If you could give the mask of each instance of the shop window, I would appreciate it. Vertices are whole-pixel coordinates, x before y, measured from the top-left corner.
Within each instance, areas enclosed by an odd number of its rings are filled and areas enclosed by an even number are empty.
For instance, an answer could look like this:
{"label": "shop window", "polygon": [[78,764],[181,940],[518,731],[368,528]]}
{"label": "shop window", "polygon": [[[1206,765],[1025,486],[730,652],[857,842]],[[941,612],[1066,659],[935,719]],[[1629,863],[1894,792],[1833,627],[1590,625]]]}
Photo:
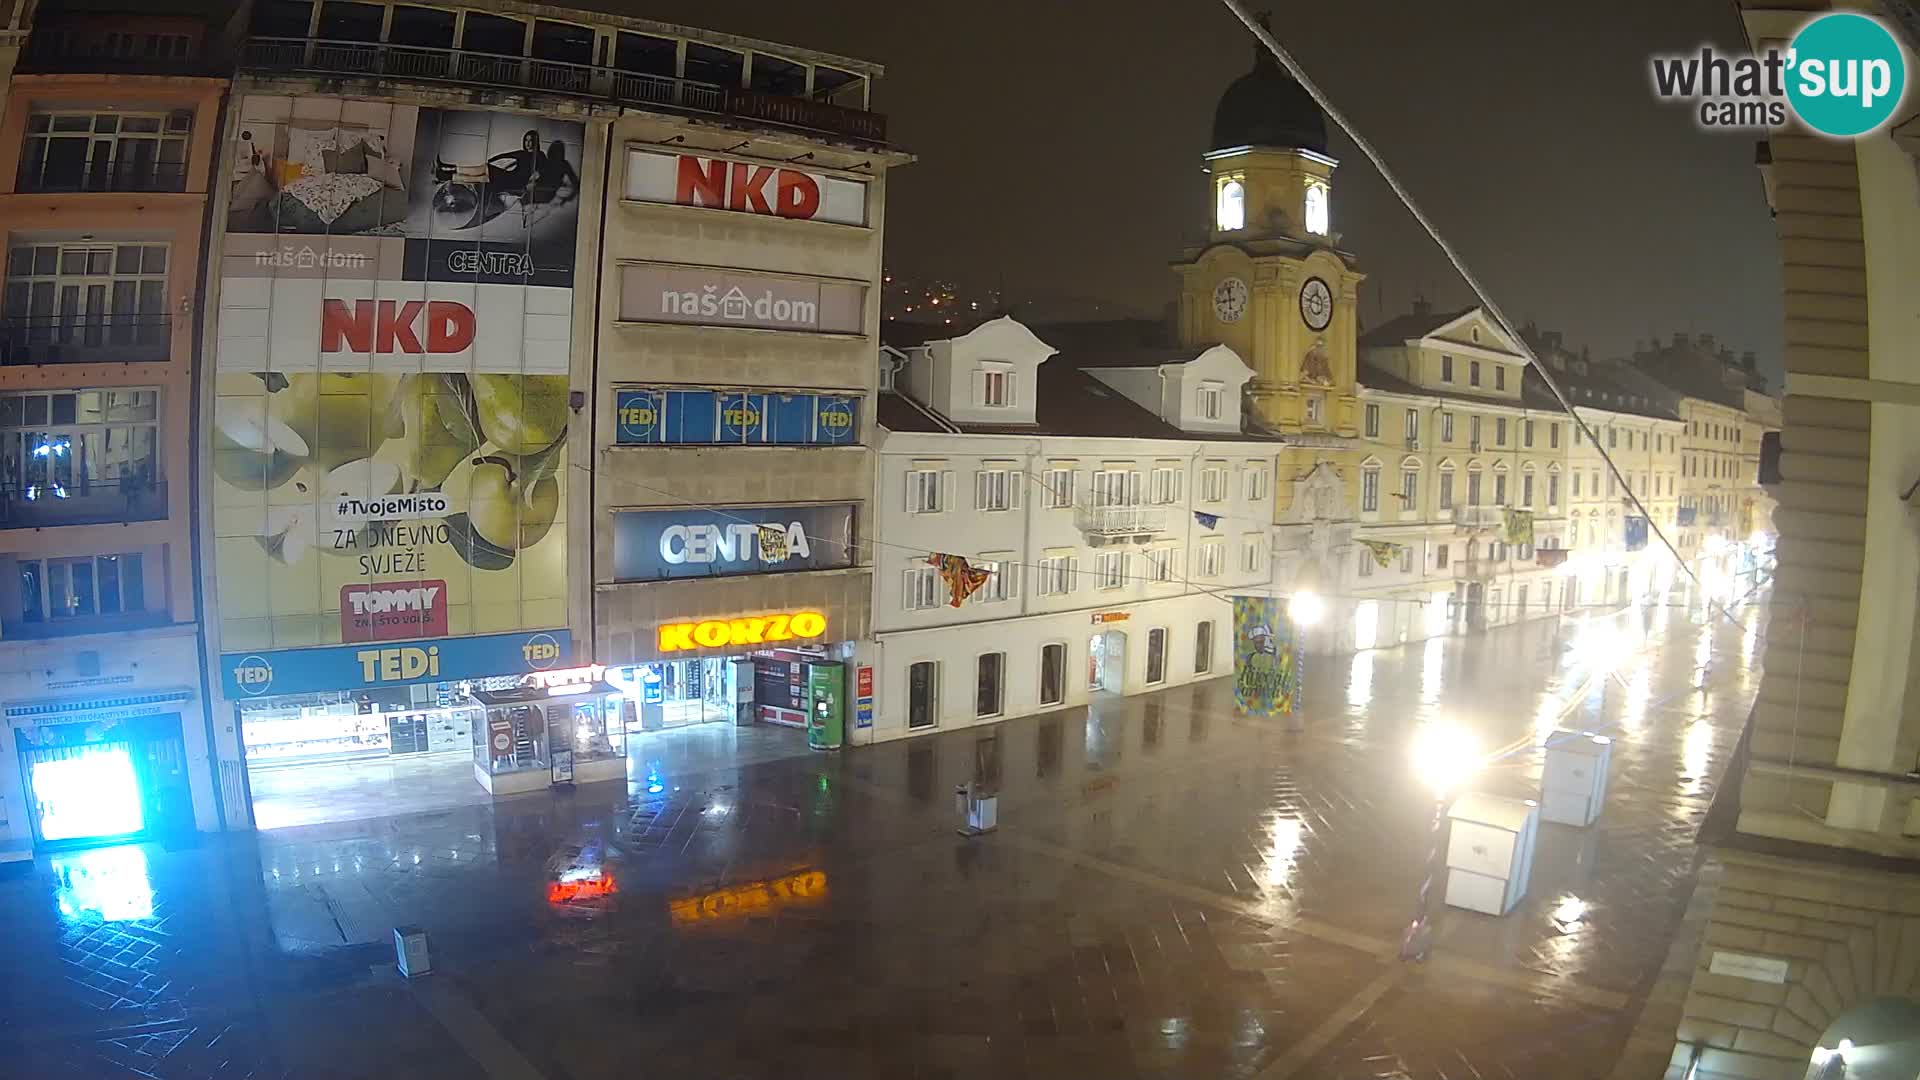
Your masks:
{"label": "shop window", "polygon": [[752,58],[751,81],[750,88],[759,92],[797,98],[804,97],[806,92],[806,69],[803,65],[771,55],[756,52]]}
{"label": "shop window", "polygon": [[350,0],[327,0],[321,6],[317,35],[321,40],[348,42],[378,42],[385,13],[383,5]]}
{"label": "shop window", "polygon": [[1215,623],[1211,620],[1203,620],[1197,624],[1194,669],[1196,674],[1205,674],[1210,672],[1213,652],[1214,630]]}
{"label": "shop window", "polygon": [[537,59],[576,65],[591,65],[593,61],[594,32],[590,28],[574,24],[542,20],[535,22],[532,45],[532,56]]}
{"label": "shop window", "polygon": [[1039,704],[1043,706],[1055,706],[1063,704],[1066,669],[1066,647],[1064,643],[1051,643],[1043,646],[1041,652],[1040,693]]}
{"label": "shop window", "polygon": [[976,718],[987,718],[999,716],[1002,711],[1004,668],[1005,653],[994,652],[980,655],[977,660]]}
{"label": "shop window", "polygon": [[908,673],[908,729],[913,730],[933,727],[937,719],[937,710],[939,675],[938,664],[933,661],[922,661],[910,665]]}
{"label": "shop window", "polygon": [[861,85],[860,77],[852,73],[818,65],[814,72],[813,95],[815,99],[835,102],[849,108],[864,108],[864,103],[859,92]]}
{"label": "shop window", "polygon": [[518,20],[469,10],[466,16],[461,47],[464,51],[505,56],[524,56],[526,49],[526,24]]}
{"label": "shop window", "polygon": [[1148,640],[1146,674],[1146,684],[1153,685],[1164,683],[1166,676],[1166,647],[1167,633],[1165,628],[1151,628],[1148,633]]}
{"label": "shop window", "polygon": [[685,78],[702,83],[726,87],[740,87],[744,77],[744,54],[695,42],[689,42],[686,47]]}
{"label": "shop window", "polygon": [[424,48],[452,49],[455,36],[455,13],[451,11],[397,4],[393,9],[388,39],[392,44]]}
{"label": "shop window", "polygon": [[614,66],[623,71],[671,78],[676,76],[677,45],[674,40],[624,31],[620,31],[615,42]]}

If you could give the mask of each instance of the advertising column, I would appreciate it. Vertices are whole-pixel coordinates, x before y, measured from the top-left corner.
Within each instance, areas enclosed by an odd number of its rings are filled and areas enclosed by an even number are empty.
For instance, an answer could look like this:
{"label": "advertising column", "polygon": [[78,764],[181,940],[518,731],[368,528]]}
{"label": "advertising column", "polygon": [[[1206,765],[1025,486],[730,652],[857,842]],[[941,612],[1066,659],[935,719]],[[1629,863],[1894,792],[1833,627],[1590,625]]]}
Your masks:
{"label": "advertising column", "polygon": [[[222,680],[230,700],[282,690],[247,682],[267,672],[302,672],[305,689],[332,670],[348,676],[339,687],[509,674],[567,662],[566,508],[569,365],[582,126],[544,118],[334,98],[257,96],[240,99],[221,261],[210,481]],[[430,641],[435,664],[388,664],[385,649],[368,668],[360,655],[381,643]],[[482,665],[536,655],[503,671],[451,670],[455,661]],[[461,638],[481,638],[494,647],[454,648]]]}

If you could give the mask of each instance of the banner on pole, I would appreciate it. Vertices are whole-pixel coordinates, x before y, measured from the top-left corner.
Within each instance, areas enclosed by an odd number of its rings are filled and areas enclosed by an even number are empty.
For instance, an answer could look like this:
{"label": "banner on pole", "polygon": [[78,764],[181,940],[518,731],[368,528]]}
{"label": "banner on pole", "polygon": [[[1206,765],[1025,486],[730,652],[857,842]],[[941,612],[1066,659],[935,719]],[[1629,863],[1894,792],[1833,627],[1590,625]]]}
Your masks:
{"label": "banner on pole", "polygon": [[1280,599],[1269,597],[1233,596],[1235,701],[1240,710],[1250,716],[1291,716],[1297,708],[1302,672],[1302,657],[1298,634]]}

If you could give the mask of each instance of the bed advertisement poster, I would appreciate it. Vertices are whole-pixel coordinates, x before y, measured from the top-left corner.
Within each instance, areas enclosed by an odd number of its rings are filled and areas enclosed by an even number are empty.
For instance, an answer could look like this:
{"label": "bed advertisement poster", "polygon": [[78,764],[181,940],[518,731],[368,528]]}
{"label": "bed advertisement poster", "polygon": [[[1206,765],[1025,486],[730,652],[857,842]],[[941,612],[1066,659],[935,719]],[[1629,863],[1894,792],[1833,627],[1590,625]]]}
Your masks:
{"label": "bed advertisement poster", "polygon": [[241,98],[231,146],[218,319],[211,478],[221,649],[228,652],[511,632],[565,626],[568,380],[583,129],[580,124],[535,117],[311,96]]}

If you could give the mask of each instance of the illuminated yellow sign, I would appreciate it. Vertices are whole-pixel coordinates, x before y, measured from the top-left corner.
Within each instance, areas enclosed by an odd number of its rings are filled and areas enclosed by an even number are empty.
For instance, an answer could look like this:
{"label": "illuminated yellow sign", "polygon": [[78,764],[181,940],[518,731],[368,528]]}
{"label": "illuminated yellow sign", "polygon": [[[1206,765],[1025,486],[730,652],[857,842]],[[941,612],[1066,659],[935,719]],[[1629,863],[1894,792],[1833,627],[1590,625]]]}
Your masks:
{"label": "illuminated yellow sign", "polygon": [[667,652],[720,647],[758,645],[820,637],[825,633],[827,624],[824,615],[815,611],[799,611],[741,618],[660,624],[657,629],[657,647],[660,652]]}
{"label": "illuminated yellow sign", "polygon": [[797,903],[818,901],[826,896],[828,876],[822,871],[812,870],[769,881],[762,881],[700,895],[670,901],[670,916],[675,924],[685,924],[746,916]]}

